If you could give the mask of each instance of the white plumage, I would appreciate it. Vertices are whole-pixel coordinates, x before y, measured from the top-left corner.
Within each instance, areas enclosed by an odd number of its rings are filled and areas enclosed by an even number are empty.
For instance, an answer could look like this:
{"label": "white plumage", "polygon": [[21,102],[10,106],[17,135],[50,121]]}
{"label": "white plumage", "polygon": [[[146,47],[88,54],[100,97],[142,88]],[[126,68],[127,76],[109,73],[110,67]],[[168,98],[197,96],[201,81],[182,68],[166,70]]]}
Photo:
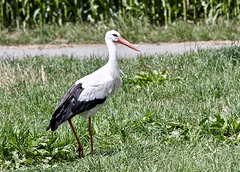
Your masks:
{"label": "white plumage", "polygon": [[116,42],[121,43],[137,51],[140,51],[120,36],[119,32],[112,30],[106,33],[105,37],[105,41],[107,45],[109,52],[109,59],[107,63],[102,67],[96,71],[82,78],[75,83],[66,93],[61,100],[59,105],[54,112],[51,119],[47,130],[52,129],[50,130],[55,131],[61,124],[67,120],[71,126],[79,145],[78,152],[79,150],[79,156],[82,157],[83,149],[78,138],[71,122],[71,118],[78,114],[84,117],[89,117],[89,130],[91,142],[91,153],[93,154],[92,132],[91,123],[91,118],[95,113],[101,109],[104,103],[108,98],[112,94],[120,89],[122,82],[120,75],[120,71],[117,59],[116,52]]}

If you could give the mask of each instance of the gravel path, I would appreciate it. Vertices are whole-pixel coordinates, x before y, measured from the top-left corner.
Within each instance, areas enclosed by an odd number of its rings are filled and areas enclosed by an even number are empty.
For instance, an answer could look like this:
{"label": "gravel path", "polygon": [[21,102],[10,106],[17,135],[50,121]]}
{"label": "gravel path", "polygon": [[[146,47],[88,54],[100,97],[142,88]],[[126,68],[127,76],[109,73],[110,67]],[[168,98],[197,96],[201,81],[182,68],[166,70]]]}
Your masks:
{"label": "gravel path", "polygon": [[[105,44],[90,44],[82,45],[72,44],[54,45],[50,45],[31,45],[9,46],[0,46],[0,58],[14,57],[15,58],[22,58],[27,56],[31,56],[30,57],[39,55],[54,56],[65,55],[70,56],[72,55],[76,57],[83,58],[94,56],[100,57],[106,57],[108,53],[107,48]],[[207,41],[203,42],[196,42],[174,43],[150,44],[134,44],[141,52],[141,54],[148,55],[152,55],[169,53],[174,54],[181,54],[185,52],[193,51],[197,51],[197,49],[201,49],[216,48],[229,46],[234,45],[240,45],[239,41],[234,43],[230,41]],[[122,45],[118,45],[118,57],[123,58],[128,58],[135,57],[140,54]]]}

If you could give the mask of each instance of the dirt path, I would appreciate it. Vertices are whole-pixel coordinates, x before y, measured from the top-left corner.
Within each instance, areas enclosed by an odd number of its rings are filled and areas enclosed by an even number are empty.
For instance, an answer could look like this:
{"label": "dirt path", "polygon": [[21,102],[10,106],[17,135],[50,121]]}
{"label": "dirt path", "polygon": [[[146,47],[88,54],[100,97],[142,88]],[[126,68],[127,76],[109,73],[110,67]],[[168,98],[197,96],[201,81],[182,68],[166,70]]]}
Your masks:
{"label": "dirt path", "polygon": [[[0,46],[0,58],[5,58],[9,57],[22,58],[28,56],[35,56],[39,55],[54,56],[65,55],[70,56],[72,55],[76,57],[83,58],[94,56],[100,57],[106,57],[108,53],[107,48],[105,44],[89,44],[81,45],[75,44],[71,44],[51,45],[48,44],[44,45],[30,45],[8,46]],[[141,52],[141,54],[148,55],[152,55],[168,53],[175,54],[181,54],[185,52],[193,51],[197,51],[197,49],[217,48],[222,47],[234,45],[240,45],[240,42],[222,41],[204,41],[200,42],[195,42],[173,43],[151,44],[134,44]],[[118,57],[123,58],[129,58],[138,56],[140,54],[122,45],[118,45]]]}

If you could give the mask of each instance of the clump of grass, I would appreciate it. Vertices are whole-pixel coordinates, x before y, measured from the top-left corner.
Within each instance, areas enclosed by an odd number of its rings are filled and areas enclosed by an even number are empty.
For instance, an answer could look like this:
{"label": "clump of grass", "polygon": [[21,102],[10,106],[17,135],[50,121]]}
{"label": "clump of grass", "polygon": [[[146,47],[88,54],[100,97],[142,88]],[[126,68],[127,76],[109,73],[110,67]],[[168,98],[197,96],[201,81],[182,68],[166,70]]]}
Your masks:
{"label": "clump of grass", "polygon": [[94,171],[103,170],[110,171],[116,169],[122,171],[137,171],[141,170],[148,171],[220,171],[239,170],[239,107],[239,74],[240,51],[239,46],[215,50],[201,50],[181,55],[163,55],[155,57],[141,57],[134,59],[120,59],[120,66],[127,77],[123,77],[123,87],[121,91],[109,99],[101,111],[93,117],[94,139],[94,146],[95,152],[92,158],[90,154],[90,141],[87,128],[87,121],[77,116],[73,120],[85,150],[84,159],[78,159],[76,151],[77,144],[69,126],[62,126],[55,132],[45,132],[52,113],[62,96],[75,81],[85,75],[95,70],[106,63],[106,59],[90,59],[80,60],[73,58],[60,57],[56,58],[38,57],[27,58],[22,60],[6,59],[0,61],[0,77],[1,81],[0,90],[1,99],[0,106],[0,167],[1,171],[10,170],[45,170],[52,171],[66,170],[89,170]]}

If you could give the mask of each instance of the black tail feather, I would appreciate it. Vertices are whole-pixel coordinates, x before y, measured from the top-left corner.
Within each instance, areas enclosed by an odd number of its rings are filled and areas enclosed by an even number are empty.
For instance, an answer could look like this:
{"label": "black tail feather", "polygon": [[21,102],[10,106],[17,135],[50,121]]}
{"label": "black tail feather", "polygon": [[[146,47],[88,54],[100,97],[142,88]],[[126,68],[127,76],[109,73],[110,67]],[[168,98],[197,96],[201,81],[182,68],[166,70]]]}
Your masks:
{"label": "black tail feather", "polygon": [[71,107],[73,106],[73,102],[72,100],[74,99],[70,100],[66,102],[61,106],[58,107],[54,112],[51,119],[49,124],[46,130],[46,131],[50,129],[53,131],[54,131],[64,122],[68,119],[72,117],[73,117],[73,113],[71,111]]}
{"label": "black tail feather", "polygon": [[77,99],[83,90],[82,85],[80,82],[79,84],[75,85],[72,86],[63,97],[61,100],[60,105],[57,107],[52,116],[52,118],[50,121],[49,125],[46,130],[52,129],[50,130],[54,131],[64,122],[68,119],[71,118],[77,114],[73,114],[71,111],[72,106],[74,105]]}

